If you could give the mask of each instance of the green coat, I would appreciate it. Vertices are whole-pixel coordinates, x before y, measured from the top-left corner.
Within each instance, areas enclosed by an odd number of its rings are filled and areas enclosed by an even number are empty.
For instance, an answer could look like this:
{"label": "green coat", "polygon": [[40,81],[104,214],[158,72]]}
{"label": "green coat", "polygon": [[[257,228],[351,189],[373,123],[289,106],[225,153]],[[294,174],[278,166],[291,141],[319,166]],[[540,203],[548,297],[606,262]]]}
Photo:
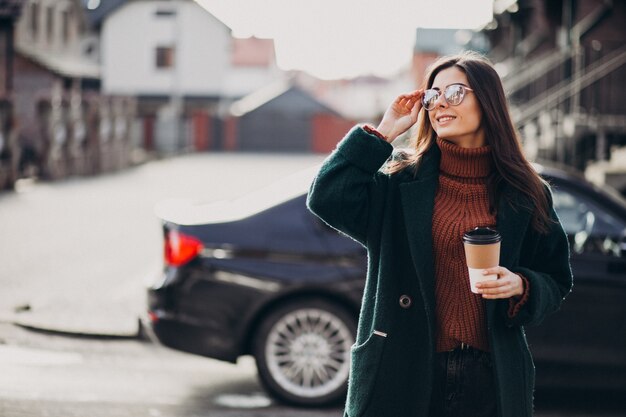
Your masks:
{"label": "green coat", "polygon": [[[368,252],[368,271],[361,309],[356,342],[351,351],[351,367],[345,417],[424,417],[428,415],[433,376],[435,318],[434,269],[431,230],[435,193],[438,182],[440,151],[435,144],[425,155],[416,175],[408,169],[390,176],[379,171],[392,154],[392,145],[355,126],[323,164],[311,187],[307,203],[310,210],[328,224],[364,245]],[[487,325],[494,366],[500,417],[532,416],[533,407],[534,367],[522,325],[537,325],[549,314],[558,310],[563,299],[571,291],[572,279],[567,238],[553,209],[550,214],[556,221],[548,235],[539,235],[530,226],[531,213],[525,198],[509,189],[504,191],[516,203],[514,208],[502,198],[497,212],[497,227],[502,237],[500,265],[529,279],[530,293],[528,301],[514,318],[508,318],[508,300],[486,300]]]}

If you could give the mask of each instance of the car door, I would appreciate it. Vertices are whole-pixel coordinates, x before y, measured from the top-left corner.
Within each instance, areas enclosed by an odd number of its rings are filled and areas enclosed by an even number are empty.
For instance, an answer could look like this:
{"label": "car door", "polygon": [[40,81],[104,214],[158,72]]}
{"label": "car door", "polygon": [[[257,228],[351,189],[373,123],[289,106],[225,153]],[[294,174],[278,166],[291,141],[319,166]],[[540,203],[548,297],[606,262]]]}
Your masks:
{"label": "car door", "polygon": [[347,297],[351,302],[354,308],[358,309],[360,304],[365,282],[365,278],[367,271],[367,256],[366,249],[360,244],[330,227],[317,217],[309,212],[309,218],[311,226],[320,244],[323,248],[327,264],[332,266],[343,279],[338,286],[342,296]]}
{"label": "car door", "polygon": [[541,326],[527,329],[532,350],[537,362],[550,363],[554,378],[559,372],[559,366],[564,380],[572,384],[579,382],[586,386],[596,384],[611,383],[612,375],[621,381],[626,370],[626,260],[623,240],[626,229],[626,216],[618,208],[607,203],[594,189],[577,186],[574,182],[555,181],[553,191],[555,208],[567,233],[571,249],[571,261],[574,278],[573,292],[569,295],[559,312],[547,318]]}

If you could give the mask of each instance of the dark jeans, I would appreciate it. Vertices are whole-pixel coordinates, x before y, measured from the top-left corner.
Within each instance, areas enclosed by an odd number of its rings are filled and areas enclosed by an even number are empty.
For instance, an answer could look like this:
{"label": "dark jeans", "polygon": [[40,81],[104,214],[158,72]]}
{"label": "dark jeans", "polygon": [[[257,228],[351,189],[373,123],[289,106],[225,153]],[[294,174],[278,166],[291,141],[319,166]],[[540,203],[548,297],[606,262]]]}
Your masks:
{"label": "dark jeans", "polygon": [[449,352],[436,353],[435,359],[435,375],[429,417],[497,417],[496,393],[490,353],[470,348],[463,350],[459,349]]}

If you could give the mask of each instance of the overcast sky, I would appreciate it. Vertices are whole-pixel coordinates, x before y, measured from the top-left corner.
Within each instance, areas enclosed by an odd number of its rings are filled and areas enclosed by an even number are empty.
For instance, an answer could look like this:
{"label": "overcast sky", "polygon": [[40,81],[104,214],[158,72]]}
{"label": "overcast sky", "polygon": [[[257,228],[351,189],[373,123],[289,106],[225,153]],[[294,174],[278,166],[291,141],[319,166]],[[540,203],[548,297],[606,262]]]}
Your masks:
{"label": "overcast sky", "polygon": [[195,0],[230,27],[236,37],[254,36],[274,39],[278,65],[284,69],[301,69],[323,79],[350,77],[367,74],[386,76],[393,75],[401,68],[410,65],[416,28],[456,28],[477,29],[490,21],[492,16],[492,0],[392,0],[386,1],[374,0]]}

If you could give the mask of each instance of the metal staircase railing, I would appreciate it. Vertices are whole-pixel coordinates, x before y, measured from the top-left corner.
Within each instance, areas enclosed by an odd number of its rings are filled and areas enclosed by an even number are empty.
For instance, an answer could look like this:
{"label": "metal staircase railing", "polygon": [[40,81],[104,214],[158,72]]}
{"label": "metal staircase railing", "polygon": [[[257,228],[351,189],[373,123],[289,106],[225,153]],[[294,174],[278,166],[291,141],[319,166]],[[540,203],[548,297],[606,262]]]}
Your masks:
{"label": "metal staircase railing", "polygon": [[517,125],[526,123],[527,121],[536,117],[542,112],[553,108],[562,102],[577,94],[583,89],[597,81],[626,64],[626,46],[613,51],[594,63],[587,66],[579,75],[574,78],[569,78],[562,81],[557,85],[541,94],[512,114]]}
{"label": "metal staircase railing", "polygon": [[537,79],[545,75],[546,73],[562,64],[566,60],[571,57],[571,52],[567,50],[557,50],[522,64],[512,75],[503,77],[503,85],[508,94],[513,94]]}

